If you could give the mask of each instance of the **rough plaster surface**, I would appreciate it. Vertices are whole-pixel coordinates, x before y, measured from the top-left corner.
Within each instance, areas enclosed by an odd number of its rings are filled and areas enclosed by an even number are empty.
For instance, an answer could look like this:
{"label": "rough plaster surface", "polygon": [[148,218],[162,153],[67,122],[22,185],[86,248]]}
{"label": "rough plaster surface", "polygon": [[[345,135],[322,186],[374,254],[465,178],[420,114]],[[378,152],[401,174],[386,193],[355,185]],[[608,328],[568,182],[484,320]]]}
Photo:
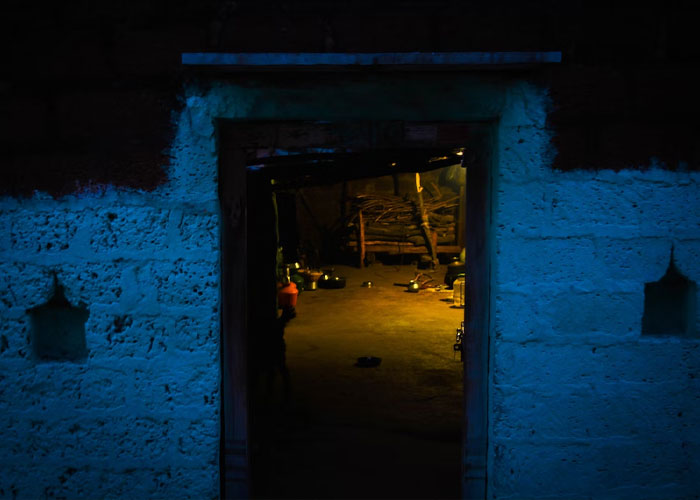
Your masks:
{"label": "rough plaster surface", "polygon": [[[212,498],[219,496],[220,384],[219,344],[220,290],[219,219],[217,185],[217,148],[214,124],[217,117],[235,117],[249,108],[234,92],[213,92],[214,97],[188,96],[186,109],[177,116],[167,183],[150,192],[107,187],[57,199],[39,191],[29,199],[0,198],[0,430],[0,498],[43,498],[47,497]],[[28,309],[46,302],[51,297],[54,271],[71,304],[85,303],[90,315],[85,326],[88,357],[84,362],[42,362],[33,357]]]}
{"label": "rough plaster surface", "polygon": [[505,109],[499,126],[498,166],[494,176],[494,198],[490,420],[490,498],[698,498],[700,478],[700,340],[641,336],[645,282],[657,281],[666,272],[672,243],[679,269],[694,282],[700,280],[700,174],[662,170],[653,165],[635,171],[563,172],[550,169],[552,154],[541,110],[547,107],[541,92],[522,92]]}
{"label": "rough plaster surface", "polygon": [[[206,90],[188,88],[173,145],[167,183],[149,193],[116,189],[55,200],[40,193],[27,200],[0,199],[0,315],[0,462],[0,496],[26,498],[49,496],[206,498],[218,495],[219,396],[219,247],[216,172],[216,118],[498,120],[494,198],[491,338],[489,496],[495,498],[694,498],[700,473],[700,349],[698,340],[640,337],[644,282],[657,280],[665,273],[671,243],[675,243],[678,268],[692,280],[699,280],[700,222],[697,207],[699,175],[651,168],[642,171],[558,172],[551,169],[553,153],[545,123],[548,101],[545,91],[524,83],[510,84],[451,77],[450,84],[417,84],[400,93],[394,84],[355,83],[340,101],[336,87],[265,91],[256,85],[213,84]],[[32,358],[26,310],[48,300],[55,270],[71,303],[85,302],[90,313],[86,326],[88,357],[84,363],[38,362]],[[426,96],[450,93],[456,98],[427,101]]]}
{"label": "rough plaster surface", "polygon": [[[16,200],[0,199],[0,413],[0,498],[110,498],[214,498],[219,495],[219,243],[215,151],[181,122],[173,153],[170,182],[152,192],[128,191],[106,187],[100,192],[69,196],[56,200],[39,192],[29,199]],[[85,303],[90,313],[86,325],[87,359],[83,362],[41,362],[33,357],[27,309],[45,303],[52,291],[54,271],[72,304]]]}

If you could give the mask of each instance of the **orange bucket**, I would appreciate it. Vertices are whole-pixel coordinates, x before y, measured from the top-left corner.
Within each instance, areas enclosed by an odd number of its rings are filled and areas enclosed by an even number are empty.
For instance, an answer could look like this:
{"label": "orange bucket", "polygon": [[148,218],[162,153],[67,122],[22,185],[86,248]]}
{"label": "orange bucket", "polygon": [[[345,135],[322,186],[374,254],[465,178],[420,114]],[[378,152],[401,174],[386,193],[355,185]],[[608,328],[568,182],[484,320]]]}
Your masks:
{"label": "orange bucket", "polygon": [[284,285],[279,289],[278,294],[278,301],[280,307],[295,307],[297,302],[298,292],[297,286],[294,282],[290,282],[288,285]]}

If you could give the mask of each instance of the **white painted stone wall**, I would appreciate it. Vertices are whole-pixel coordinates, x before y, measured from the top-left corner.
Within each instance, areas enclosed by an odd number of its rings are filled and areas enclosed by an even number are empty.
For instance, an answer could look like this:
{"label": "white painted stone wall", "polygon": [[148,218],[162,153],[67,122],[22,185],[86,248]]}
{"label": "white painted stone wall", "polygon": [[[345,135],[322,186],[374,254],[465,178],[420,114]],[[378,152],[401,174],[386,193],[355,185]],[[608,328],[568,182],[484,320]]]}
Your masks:
{"label": "white painted stone wall", "polygon": [[[700,222],[697,208],[699,175],[658,169],[562,173],[550,169],[553,155],[546,126],[547,92],[525,83],[505,85],[451,76],[449,82],[427,83],[397,93],[401,85],[373,82],[348,87],[341,101],[333,82],[267,93],[259,87],[213,83],[207,90],[187,89],[185,108],[178,117],[168,183],[151,193],[111,189],[54,200],[40,193],[28,200],[0,199],[0,430],[0,497],[36,498],[45,496],[211,498],[219,493],[219,223],[216,178],[216,118],[497,120],[491,317],[489,498],[694,498],[700,473],[700,352],[698,340],[640,338],[644,283],[659,279],[666,271],[671,243],[675,244],[678,267],[692,280],[700,280]],[[37,362],[32,359],[26,310],[48,300],[54,270],[72,303],[86,303],[90,313],[86,326],[88,357],[85,362]]]}
{"label": "white painted stone wall", "polygon": [[[215,498],[219,496],[220,388],[220,256],[216,118],[244,116],[250,105],[230,88],[221,85],[204,99],[196,88],[186,93],[187,105],[175,118],[176,133],[170,152],[172,159],[167,169],[168,182],[151,192],[93,185],[90,191],[55,199],[41,192],[28,199],[0,197],[0,498]],[[74,306],[84,302],[90,314],[85,327],[88,356],[84,362],[41,362],[32,355],[28,309],[47,302],[53,291],[53,271],[64,288],[68,299]]]}
{"label": "white painted stone wall", "polygon": [[657,281],[666,272],[672,243],[679,270],[692,280],[700,282],[700,174],[659,169],[653,163],[641,170],[558,172],[549,168],[553,154],[544,125],[545,94],[523,86],[526,91],[505,110],[499,127],[499,166],[495,178],[494,248],[490,410],[490,498],[599,498],[622,499],[698,498],[700,491],[700,340],[641,336],[645,282]]}
{"label": "white painted stone wall", "polygon": [[[219,495],[220,381],[219,352],[219,232],[215,149],[199,135],[190,133],[188,121],[181,119],[169,169],[170,181],[151,193],[100,187],[97,192],[72,195],[56,200],[38,192],[31,199],[0,199],[0,471],[0,498],[215,498]],[[52,271],[56,273],[72,304],[85,303],[90,313],[86,325],[87,359],[82,362],[44,362],[34,359],[30,341],[30,324],[26,310],[45,302],[52,293]]]}

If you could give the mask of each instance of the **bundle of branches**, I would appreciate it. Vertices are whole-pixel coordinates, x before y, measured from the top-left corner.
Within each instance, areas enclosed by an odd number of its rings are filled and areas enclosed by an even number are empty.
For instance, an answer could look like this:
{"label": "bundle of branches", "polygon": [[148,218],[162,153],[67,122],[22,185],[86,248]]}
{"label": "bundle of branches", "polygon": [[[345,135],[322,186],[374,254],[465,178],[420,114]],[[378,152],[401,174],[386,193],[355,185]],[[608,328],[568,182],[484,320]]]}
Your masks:
{"label": "bundle of branches", "polygon": [[[411,242],[417,245],[424,244],[424,238],[422,235],[420,226],[417,224],[395,224],[383,222],[377,223],[369,223],[365,224],[365,237],[367,240],[382,241],[390,241]],[[431,226],[431,230],[437,233],[438,240],[438,244],[448,244],[455,241],[455,226],[453,222],[437,226]]]}
{"label": "bundle of branches", "polygon": [[[353,201],[353,219],[349,222],[354,222],[359,210],[362,210],[364,219],[368,223],[382,222],[407,224],[416,223],[420,224],[420,215],[417,208],[417,202],[409,198],[392,195],[370,194],[358,194]],[[455,196],[450,198],[424,198],[424,205],[432,224],[440,225],[446,222],[454,222],[454,210],[457,206],[459,197]]]}
{"label": "bundle of branches", "polygon": [[[362,211],[365,227],[365,238],[370,241],[409,242],[419,246],[425,243],[421,231],[421,217],[415,200],[398,196],[371,194],[362,194],[355,197],[353,201],[353,215],[348,225],[352,226],[358,222],[359,209]],[[458,204],[458,196],[449,199],[433,198],[424,199],[424,205],[427,211],[431,230],[437,233],[438,244],[449,244],[455,242],[455,219],[454,210]]]}

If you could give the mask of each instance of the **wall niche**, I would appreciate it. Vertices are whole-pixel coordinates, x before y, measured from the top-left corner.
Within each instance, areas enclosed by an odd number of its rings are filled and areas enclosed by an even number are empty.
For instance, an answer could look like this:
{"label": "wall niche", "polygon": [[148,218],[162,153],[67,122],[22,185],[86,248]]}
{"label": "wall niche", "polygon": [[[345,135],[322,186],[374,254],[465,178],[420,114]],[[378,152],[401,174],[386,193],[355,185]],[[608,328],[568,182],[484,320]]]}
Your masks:
{"label": "wall niche", "polygon": [[43,361],[79,361],[87,358],[85,323],[89,315],[87,307],[83,304],[76,306],[72,305],[65,296],[64,287],[59,284],[54,274],[54,288],[52,296],[46,303],[27,310],[31,320],[31,336],[33,352],[36,358]]}
{"label": "wall niche", "polygon": [[644,291],[644,312],[642,320],[642,335],[659,336],[698,337],[698,332],[696,328],[697,286],[695,282],[689,279],[680,272],[675,263],[674,253],[672,248],[669,265],[664,276],[656,282],[646,283]]}

